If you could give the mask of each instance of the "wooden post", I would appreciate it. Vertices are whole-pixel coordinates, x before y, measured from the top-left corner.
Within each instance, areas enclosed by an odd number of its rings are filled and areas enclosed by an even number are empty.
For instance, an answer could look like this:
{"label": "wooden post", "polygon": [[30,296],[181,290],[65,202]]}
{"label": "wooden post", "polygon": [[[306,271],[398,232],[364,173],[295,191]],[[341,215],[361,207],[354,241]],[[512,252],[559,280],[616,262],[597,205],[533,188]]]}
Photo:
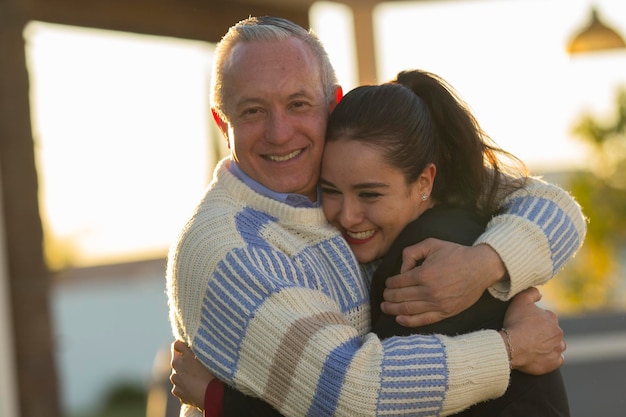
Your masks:
{"label": "wooden post", "polygon": [[43,235],[38,203],[38,185],[31,128],[29,97],[29,82],[26,64],[24,39],[22,34],[26,20],[16,7],[20,1],[0,1],[0,177],[2,184],[2,228],[5,234],[6,250],[6,270],[8,277],[14,347],[17,378],[16,387],[19,398],[19,410],[22,417],[60,417],[57,374],[54,355],[53,335],[49,307],[49,274],[45,265],[43,250]]}
{"label": "wooden post", "polygon": [[359,78],[358,83],[360,85],[378,83],[375,45],[374,41],[373,12],[376,2],[367,0],[365,1],[357,1],[349,3],[353,13],[355,35],[357,62],[358,74]]}

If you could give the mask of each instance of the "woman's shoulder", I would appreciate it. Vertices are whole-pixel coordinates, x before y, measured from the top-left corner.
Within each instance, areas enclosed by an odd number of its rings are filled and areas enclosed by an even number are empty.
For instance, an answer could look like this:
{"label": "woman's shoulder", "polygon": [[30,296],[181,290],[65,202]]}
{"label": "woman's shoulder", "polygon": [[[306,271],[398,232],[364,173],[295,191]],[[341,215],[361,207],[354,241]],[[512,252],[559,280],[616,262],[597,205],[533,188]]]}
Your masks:
{"label": "woman's shoulder", "polygon": [[398,240],[404,241],[408,244],[413,243],[429,238],[435,238],[463,244],[472,244],[477,237],[484,231],[487,220],[474,211],[462,208],[454,207],[443,205],[438,205],[425,211],[422,215],[412,222],[408,224],[398,237]]}

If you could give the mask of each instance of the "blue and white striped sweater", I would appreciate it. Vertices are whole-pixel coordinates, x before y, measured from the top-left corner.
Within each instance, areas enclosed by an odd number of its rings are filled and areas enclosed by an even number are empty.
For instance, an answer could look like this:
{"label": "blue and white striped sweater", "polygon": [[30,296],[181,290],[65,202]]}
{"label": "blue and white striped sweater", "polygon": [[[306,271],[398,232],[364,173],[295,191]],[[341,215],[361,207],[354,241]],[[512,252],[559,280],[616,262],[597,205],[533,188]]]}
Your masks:
{"label": "blue and white striped sweater", "polygon": [[505,265],[510,277],[510,287],[496,287],[489,289],[493,295],[501,299],[507,299],[526,288],[543,284],[553,277],[577,251],[583,243],[586,231],[586,223],[579,205],[563,189],[531,177],[526,187],[513,193],[501,202],[501,213],[490,221],[484,234],[480,236],[475,244],[487,243],[499,254]]}
{"label": "blue and white striped sweater", "polygon": [[[369,333],[369,307],[367,281],[341,236],[327,225],[320,209],[294,209],[254,193],[237,180],[223,166],[216,171],[217,178],[171,252],[168,267],[168,291],[172,324],[176,336],[189,342],[198,356],[216,375],[247,393],[263,397],[287,415],[447,415],[473,403],[497,396],[505,389],[508,379],[506,352],[497,333],[482,332],[462,338],[415,336],[381,341]],[[554,231],[565,228],[571,230],[578,211],[556,210],[556,215],[546,216],[543,208],[555,203],[558,209],[564,205],[549,195],[547,200],[530,192],[525,198],[511,197],[500,225],[495,218],[493,230],[510,231],[506,216],[528,216],[520,222],[531,223],[532,239],[549,241],[547,260],[557,251],[557,259],[569,259],[584,235],[577,224],[575,238],[555,239]],[[464,373],[471,369],[475,380],[467,382]],[[536,194],[547,187],[538,182]],[[501,234],[497,233],[487,239],[497,241]],[[550,272],[560,267],[550,264]],[[548,279],[534,276],[535,281]]]}
{"label": "blue and white striped sweater", "polygon": [[[363,345],[362,338],[368,331],[368,322],[359,318],[368,316],[368,293],[359,268],[340,235],[314,245],[303,247],[302,252],[288,255],[275,250],[265,243],[258,247],[259,235],[252,236],[249,229],[245,235],[246,248],[236,250],[221,262],[209,282],[206,301],[216,300],[203,306],[202,324],[194,342],[203,355],[202,346],[211,346],[210,350],[223,353],[218,357],[205,356],[200,359],[226,371],[222,377],[237,383],[239,366],[236,346],[243,346],[252,320],[269,295],[293,288],[309,288],[323,292],[338,307],[342,320],[321,321],[310,327],[311,334],[305,334],[308,339],[322,326],[338,326],[337,332],[349,335],[329,342],[324,346],[321,371],[305,376],[318,380],[308,415],[335,415],[348,375],[355,359]],[[381,392],[377,406],[397,414],[400,407],[412,412],[423,406],[418,403],[426,402],[430,411],[441,408],[446,388],[447,376],[444,347],[437,337],[415,337],[408,339],[383,341],[379,355],[380,376],[364,385]],[[279,358],[283,355],[293,354],[295,349],[290,341],[268,348],[267,355]],[[330,310],[335,318],[337,311],[306,305],[306,292],[299,303],[306,317]],[[276,324],[267,318],[262,324],[273,327],[290,320],[276,317]],[[239,231],[242,224],[237,220],[246,217],[247,208],[234,219]],[[284,337],[284,326],[273,329],[276,336]],[[343,276],[343,280],[336,280],[335,276]],[[354,324],[360,325],[356,333]]]}

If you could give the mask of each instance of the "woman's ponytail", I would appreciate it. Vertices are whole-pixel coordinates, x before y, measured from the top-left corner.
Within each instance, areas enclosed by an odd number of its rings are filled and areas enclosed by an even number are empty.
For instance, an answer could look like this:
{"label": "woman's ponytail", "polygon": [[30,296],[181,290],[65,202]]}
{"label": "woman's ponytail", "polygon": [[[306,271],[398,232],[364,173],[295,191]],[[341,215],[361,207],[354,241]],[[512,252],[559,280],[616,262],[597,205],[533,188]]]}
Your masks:
{"label": "woman's ponytail", "polygon": [[487,135],[483,132],[478,123],[465,104],[445,81],[433,74],[418,70],[401,71],[393,82],[403,85],[411,90],[421,98],[430,111],[433,122],[437,144],[437,175],[432,193],[433,198],[442,203],[479,210],[489,214],[495,211],[496,194],[501,184],[501,168],[496,153],[506,153],[491,144]]}

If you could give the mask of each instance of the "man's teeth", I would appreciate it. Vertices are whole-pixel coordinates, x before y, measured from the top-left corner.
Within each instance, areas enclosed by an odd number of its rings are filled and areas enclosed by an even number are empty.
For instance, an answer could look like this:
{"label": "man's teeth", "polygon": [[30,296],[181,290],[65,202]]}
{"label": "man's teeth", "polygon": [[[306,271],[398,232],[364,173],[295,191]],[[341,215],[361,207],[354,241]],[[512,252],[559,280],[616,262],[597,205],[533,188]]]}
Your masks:
{"label": "man's teeth", "polygon": [[368,230],[370,231],[354,232],[346,231],[347,235],[350,237],[354,239],[359,239],[361,240],[366,239],[372,236],[377,231],[375,230]]}
{"label": "man's teeth", "polygon": [[279,162],[283,162],[291,159],[295,157],[300,154],[303,150],[297,150],[283,156],[269,155],[268,158],[269,159],[273,161]]}

